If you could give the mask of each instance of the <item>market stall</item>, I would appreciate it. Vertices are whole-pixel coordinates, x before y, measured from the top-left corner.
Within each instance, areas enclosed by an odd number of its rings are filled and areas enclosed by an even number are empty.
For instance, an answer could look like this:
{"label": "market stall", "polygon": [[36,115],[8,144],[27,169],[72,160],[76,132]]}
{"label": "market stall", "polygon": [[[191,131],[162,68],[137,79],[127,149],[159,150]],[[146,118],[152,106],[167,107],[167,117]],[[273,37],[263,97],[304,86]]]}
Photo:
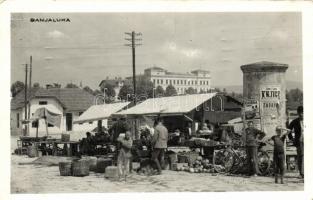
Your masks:
{"label": "market stall", "polygon": [[[218,121],[214,124],[210,124],[208,119],[223,119],[223,123],[229,119],[220,117],[223,112],[227,113],[232,112],[237,114],[234,116],[240,116],[240,113],[242,104],[234,100],[230,100],[222,94],[212,93],[208,93],[206,94],[200,94],[165,97],[150,99],[148,99],[133,107],[115,114],[118,115],[125,115],[129,118],[140,119],[162,117],[165,125],[169,132],[168,153],[176,154],[176,156],[169,156],[172,163],[175,162],[183,162],[189,159],[189,165],[193,165],[196,157],[201,155],[211,160],[213,159],[214,148],[220,146],[219,138],[220,130],[214,127]],[[209,123],[209,130],[202,130],[204,124]],[[145,120],[141,120],[141,125],[145,125]],[[213,117],[209,118],[210,115],[214,115]],[[211,147],[211,150],[206,150]],[[235,108],[232,110],[228,108]]]}
{"label": "market stall", "polygon": [[[61,114],[59,114],[55,113],[44,107],[40,108],[38,108],[30,119],[31,120],[24,121],[24,123],[31,123],[35,125],[36,127],[36,137],[22,136],[17,141],[17,147],[18,147],[16,151],[18,154],[26,154],[24,153],[30,154],[30,152],[35,152],[35,156],[37,154],[38,146],[38,142],[46,141],[50,136],[49,135],[49,130],[48,125],[52,125],[58,127],[62,126],[61,125]],[[40,120],[44,120],[46,128],[46,136],[40,137],[38,137],[38,133],[39,123]]]}
{"label": "market stall", "polygon": [[121,103],[104,104],[98,105],[94,105],[89,108],[72,123],[76,124],[89,123],[89,122],[98,121],[98,125],[95,129],[90,131],[91,136],[87,136],[81,140],[81,148],[82,154],[90,154],[95,155],[106,154],[113,151],[114,148],[111,143],[110,136],[107,130],[108,126],[108,120],[111,115],[123,109],[130,104],[128,102],[119,102]]}

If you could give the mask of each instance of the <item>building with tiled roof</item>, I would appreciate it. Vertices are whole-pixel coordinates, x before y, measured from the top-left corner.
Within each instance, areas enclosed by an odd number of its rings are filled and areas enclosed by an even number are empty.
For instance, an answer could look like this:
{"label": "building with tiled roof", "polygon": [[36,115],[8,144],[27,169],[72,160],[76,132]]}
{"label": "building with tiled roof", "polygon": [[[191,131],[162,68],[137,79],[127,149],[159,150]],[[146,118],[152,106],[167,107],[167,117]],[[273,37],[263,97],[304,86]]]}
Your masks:
{"label": "building with tiled roof", "polygon": [[[61,115],[62,118],[60,127],[54,127],[49,124],[49,132],[54,133],[58,133],[69,132],[81,129],[83,127],[73,127],[73,121],[81,114],[91,106],[95,104],[96,100],[93,95],[80,88],[34,88],[30,91],[28,91],[27,103],[27,107],[30,106],[30,119],[36,111],[36,110],[43,107],[52,112]],[[25,95],[24,90],[11,99],[11,130],[12,134],[22,134],[24,127],[22,123],[25,118]],[[33,136],[35,133],[37,128],[36,124],[32,123],[31,122],[29,130],[29,135]],[[39,123],[38,131],[43,133],[43,135],[46,134],[46,128],[44,122]],[[87,126],[93,126],[92,124]]]}

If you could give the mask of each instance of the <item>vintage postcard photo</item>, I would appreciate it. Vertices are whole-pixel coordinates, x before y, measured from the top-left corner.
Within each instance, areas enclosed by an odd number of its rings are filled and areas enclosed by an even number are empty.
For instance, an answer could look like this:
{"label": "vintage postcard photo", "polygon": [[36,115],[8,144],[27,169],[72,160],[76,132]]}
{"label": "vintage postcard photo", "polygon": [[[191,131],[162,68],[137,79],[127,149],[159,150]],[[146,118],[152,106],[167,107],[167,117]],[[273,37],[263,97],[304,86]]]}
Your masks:
{"label": "vintage postcard photo", "polygon": [[302,12],[292,11],[254,12],[207,12],[10,12],[10,74],[10,168],[11,172],[10,183],[11,194],[83,193],[164,192],[227,192],[268,191],[304,191],[308,173],[304,169],[304,144],[308,140],[304,131],[303,78],[303,31]]}

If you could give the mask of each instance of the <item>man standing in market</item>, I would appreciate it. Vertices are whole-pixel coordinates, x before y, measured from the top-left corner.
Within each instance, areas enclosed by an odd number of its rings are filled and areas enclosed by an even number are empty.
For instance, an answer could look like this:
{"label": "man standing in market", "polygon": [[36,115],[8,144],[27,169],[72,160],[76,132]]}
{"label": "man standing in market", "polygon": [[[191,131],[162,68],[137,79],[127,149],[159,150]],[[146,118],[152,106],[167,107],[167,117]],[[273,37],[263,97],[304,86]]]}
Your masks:
{"label": "man standing in market", "polygon": [[131,132],[127,130],[124,137],[118,137],[117,140],[120,144],[121,148],[118,155],[117,162],[119,173],[120,178],[124,178],[129,175],[131,163],[130,164],[131,158],[131,150],[133,142],[131,138]]}
{"label": "man standing in market", "polygon": [[256,176],[260,173],[258,165],[258,140],[261,140],[266,134],[263,132],[255,128],[254,129],[254,125],[253,121],[248,121],[248,128],[245,129],[246,144],[246,148],[247,158],[249,166],[249,175]]}
{"label": "man standing in market", "polygon": [[160,166],[164,166],[164,157],[165,149],[167,148],[168,136],[168,132],[167,128],[163,125],[163,120],[160,118],[157,119],[157,124],[155,127],[154,136],[153,134],[152,143],[153,148],[152,155],[152,160],[156,163],[158,170],[158,174],[161,174],[162,172],[162,167]]}
{"label": "man standing in market", "polygon": [[304,161],[304,142],[303,133],[304,129],[303,122],[303,106],[299,106],[297,109],[298,118],[295,119],[289,124],[288,129],[289,129],[294,132],[294,136],[293,136],[291,131],[288,136],[288,137],[293,143],[297,150],[297,162],[300,175],[301,178],[304,178],[304,165],[303,167]]}

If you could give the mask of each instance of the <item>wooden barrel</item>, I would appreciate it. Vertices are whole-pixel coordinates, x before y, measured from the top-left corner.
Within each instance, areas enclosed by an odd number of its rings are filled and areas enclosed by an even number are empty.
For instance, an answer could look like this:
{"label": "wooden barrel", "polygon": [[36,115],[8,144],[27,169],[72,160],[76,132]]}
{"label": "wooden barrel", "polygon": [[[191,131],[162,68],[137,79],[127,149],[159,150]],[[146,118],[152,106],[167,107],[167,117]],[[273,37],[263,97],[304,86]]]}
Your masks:
{"label": "wooden barrel", "polygon": [[39,156],[38,155],[38,152],[36,146],[28,146],[27,151],[27,155],[32,158],[35,157]]}
{"label": "wooden barrel", "polygon": [[60,175],[63,176],[71,176],[72,174],[72,162],[59,162],[59,167]]}
{"label": "wooden barrel", "polygon": [[72,167],[72,172],[73,176],[88,176],[89,174],[89,164],[88,160],[84,159],[80,159],[82,160],[74,161],[73,160]]}
{"label": "wooden barrel", "polygon": [[90,157],[89,160],[89,167],[90,171],[96,171],[97,167],[97,157]]}
{"label": "wooden barrel", "polygon": [[96,172],[100,173],[104,173],[106,168],[109,166],[112,166],[112,159],[110,158],[101,158],[101,157],[97,159],[96,170]]}
{"label": "wooden barrel", "polygon": [[82,159],[87,160],[89,163],[89,170],[92,171],[96,171],[97,167],[97,157],[89,156],[82,156]]}

